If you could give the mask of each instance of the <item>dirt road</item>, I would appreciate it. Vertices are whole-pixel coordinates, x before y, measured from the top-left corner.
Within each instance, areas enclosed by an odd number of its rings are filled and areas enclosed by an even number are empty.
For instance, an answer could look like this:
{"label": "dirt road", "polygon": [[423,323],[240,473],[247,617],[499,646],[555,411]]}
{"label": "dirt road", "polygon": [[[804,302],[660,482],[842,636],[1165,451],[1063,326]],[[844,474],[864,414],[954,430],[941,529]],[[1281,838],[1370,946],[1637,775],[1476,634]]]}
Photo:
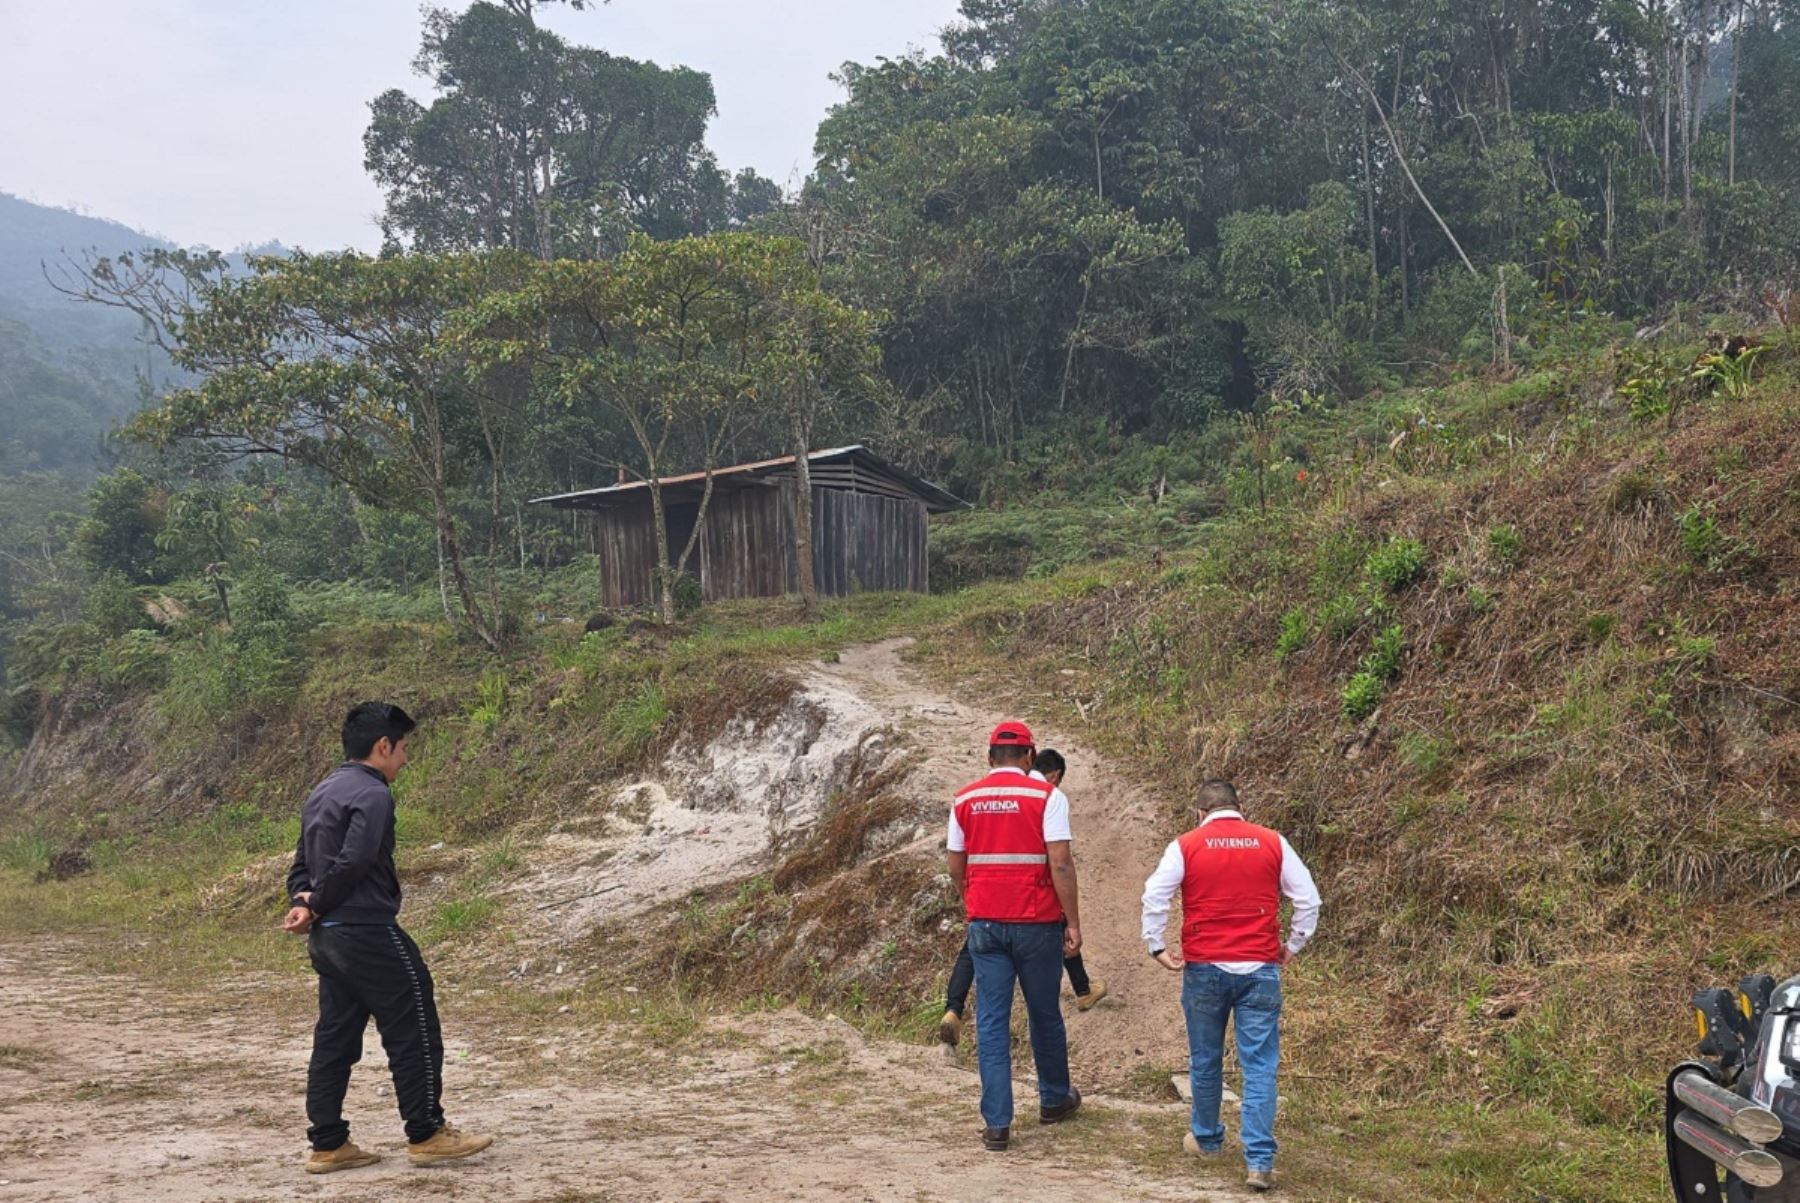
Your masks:
{"label": "dirt road", "polygon": [[[1138,934],[1138,892],[1162,845],[1155,804],[1052,724],[1040,724],[1039,739],[1068,756],[1089,968],[1112,994],[1086,1015],[1068,1009],[1072,1069],[1090,1101],[1075,1123],[1044,1129],[1031,1122],[1032,1088],[1019,1083],[1020,1124],[1005,1156],[980,1150],[973,1067],[946,1064],[937,1049],[869,1039],[846,1023],[793,1013],[692,1017],[676,1028],[615,1008],[605,1021],[549,1003],[527,1021],[451,981],[442,993],[447,1036],[446,1099],[452,1120],[499,1135],[495,1149],[466,1166],[418,1171],[406,1165],[382,1055],[372,1030],[348,1105],[358,1142],[387,1156],[369,1169],[316,1178],[305,1176],[302,1101],[313,1004],[307,975],[234,976],[182,990],[89,971],[91,946],[0,939],[0,1201],[186,1203],[285,1199],[531,1201],[574,1203],[656,1200],[1106,1200],[1237,1200],[1238,1161],[1203,1168],[1179,1155],[1184,1109],[1121,1098],[1120,1085],[1185,1059],[1175,978],[1145,957]],[[981,774],[985,734],[997,716],[957,704],[902,663],[905,640],[847,650],[836,663],[810,669],[876,708],[921,759],[904,785],[923,823],[917,841],[889,855],[939,855],[942,815],[955,788]]]}
{"label": "dirt road", "polygon": [[1187,1165],[1145,1153],[1179,1135],[1180,1109],[1096,1101],[1078,1122],[1054,1129],[1022,1124],[1007,1155],[985,1154],[976,1138],[972,1074],[944,1064],[932,1050],[868,1040],[848,1025],[787,1012],[708,1019],[670,1048],[646,1043],[632,1028],[596,1029],[548,1016],[515,1036],[451,999],[445,1005],[450,1051],[444,1079],[451,1118],[500,1134],[495,1148],[467,1165],[426,1170],[406,1166],[380,1049],[371,1039],[348,1100],[358,1141],[387,1155],[377,1167],[315,1178],[304,1175],[301,1103],[311,1000],[302,977],[244,981],[188,993],[83,971],[75,947],[37,942],[0,945],[0,1200],[40,1203],[215,1203],[285,1199],[554,1203],[758,1200],[1235,1200],[1235,1192],[1209,1190]]}

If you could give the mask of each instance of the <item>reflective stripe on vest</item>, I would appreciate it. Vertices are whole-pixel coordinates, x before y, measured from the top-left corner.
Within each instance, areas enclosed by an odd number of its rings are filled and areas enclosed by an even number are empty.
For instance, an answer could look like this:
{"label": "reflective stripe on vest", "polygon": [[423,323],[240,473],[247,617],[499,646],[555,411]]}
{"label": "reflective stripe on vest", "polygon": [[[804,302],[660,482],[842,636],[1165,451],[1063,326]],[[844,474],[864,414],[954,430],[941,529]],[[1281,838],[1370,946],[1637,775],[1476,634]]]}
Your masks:
{"label": "reflective stripe on vest", "polygon": [[1047,783],[1030,779],[1022,773],[998,770],[958,793],[954,812],[964,835],[964,850],[967,856],[964,896],[967,918],[1014,923],[1054,923],[1064,917],[1051,880],[1043,831],[1044,814],[1053,790]]}
{"label": "reflective stripe on vest", "polygon": [[1184,858],[1182,945],[1184,960],[1191,963],[1246,962],[1274,963],[1280,960],[1279,923],[1280,879],[1283,856],[1281,837],[1275,831],[1247,823],[1240,818],[1217,818],[1181,836],[1178,842]]}

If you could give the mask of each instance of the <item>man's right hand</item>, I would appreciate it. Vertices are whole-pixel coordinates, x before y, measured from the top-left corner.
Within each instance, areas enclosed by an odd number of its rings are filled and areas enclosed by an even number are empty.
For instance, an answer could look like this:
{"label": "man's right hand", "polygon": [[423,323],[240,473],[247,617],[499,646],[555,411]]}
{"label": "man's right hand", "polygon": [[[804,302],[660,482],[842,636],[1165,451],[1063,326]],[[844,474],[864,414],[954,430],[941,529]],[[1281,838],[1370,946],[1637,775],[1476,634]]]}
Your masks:
{"label": "man's right hand", "polygon": [[1079,927],[1075,925],[1069,925],[1065,928],[1063,945],[1065,958],[1072,957],[1079,953],[1082,945],[1082,939]]}
{"label": "man's right hand", "polygon": [[1156,961],[1170,971],[1179,972],[1184,968],[1183,963],[1167,948],[1155,954]]}
{"label": "man's right hand", "polygon": [[294,906],[287,913],[281,925],[283,931],[293,934],[306,934],[311,927],[314,917],[310,909],[305,906]]}

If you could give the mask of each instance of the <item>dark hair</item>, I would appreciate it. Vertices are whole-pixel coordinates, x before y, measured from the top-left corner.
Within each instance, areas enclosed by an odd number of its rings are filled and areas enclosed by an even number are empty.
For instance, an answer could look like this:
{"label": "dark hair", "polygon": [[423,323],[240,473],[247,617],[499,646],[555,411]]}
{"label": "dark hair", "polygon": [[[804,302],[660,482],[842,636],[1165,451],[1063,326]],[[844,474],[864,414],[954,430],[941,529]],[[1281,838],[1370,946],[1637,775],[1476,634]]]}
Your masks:
{"label": "dark hair", "polygon": [[364,760],[371,754],[376,744],[384,737],[396,744],[416,729],[417,723],[398,706],[381,702],[363,702],[352,708],[344,720],[341,733],[344,755],[351,760]]}
{"label": "dark hair", "polygon": [[1015,767],[1030,766],[1033,751],[1028,746],[1020,745],[994,744],[989,747],[988,759],[990,766],[999,767],[1011,766]]}
{"label": "dark hair", "polygon": [[1047,748],[1038,752],[1035,758],[1033,766],[1034,771],[1048,776],[1051,772],[1066,772],[1066,763],[1064,758],[1057,750]]}
{"label": "dark hair", "polygon": [[1199,788],[1197,799],[1197,808],[1203,811],[1231,808],[1235,809],[1239,805],[1237,791],[1231,782],[1216,778],[1212,778],[1204,781]]}

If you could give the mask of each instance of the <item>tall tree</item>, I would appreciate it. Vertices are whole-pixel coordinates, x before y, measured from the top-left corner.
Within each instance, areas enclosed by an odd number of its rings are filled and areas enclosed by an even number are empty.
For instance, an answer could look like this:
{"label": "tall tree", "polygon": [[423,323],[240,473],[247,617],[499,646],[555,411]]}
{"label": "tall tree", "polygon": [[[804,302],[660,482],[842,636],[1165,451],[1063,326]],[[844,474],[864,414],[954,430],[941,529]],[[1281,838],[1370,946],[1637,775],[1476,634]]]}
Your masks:
{"label": "tall tree", "polygon": [[486,467],[491,500],[490,533],[500,520],[499,496],[507,464],[491,439],[496,427],[518,425],[520,396],[502,370],[472,367],[447,336],[463,308],[518,279],[526,261],[514,253],[373,258],[357,254],[252,258],[246,275],[226,275],[221,262],[158,252],[144,258],[99,259],[87,269],[84,286],[89,299],[129,307],[154,327],[176,365],[197,376],[197,383],[173,390],[132,422],[130,432],[156,444],[198,439],[228,457],[273,456],[317,468],[347,487],[364,503],[419,514],[433,522],[464,625],[491,648],[504,640],[491,555],[486,600],[477,593],[455,496],[474,468]]}
{"label": "tall tree", "polygon": [[617,253],[631,229],[666,238],[722,227],[762,203],[774,186],[751,172],[728,178],[704,146],[705,125],[716,109],[710,77],[682,66],[668,69],[576,45],[537,25],[529,0],[478,1],[462,13],[427,8],[422,48],[414,64],[438,94],[424,105],[397,88],[375,97],[364,142],[365,164],[385,193],[384,233],[390,245],[426,251],[506,247],[544,258]]}

